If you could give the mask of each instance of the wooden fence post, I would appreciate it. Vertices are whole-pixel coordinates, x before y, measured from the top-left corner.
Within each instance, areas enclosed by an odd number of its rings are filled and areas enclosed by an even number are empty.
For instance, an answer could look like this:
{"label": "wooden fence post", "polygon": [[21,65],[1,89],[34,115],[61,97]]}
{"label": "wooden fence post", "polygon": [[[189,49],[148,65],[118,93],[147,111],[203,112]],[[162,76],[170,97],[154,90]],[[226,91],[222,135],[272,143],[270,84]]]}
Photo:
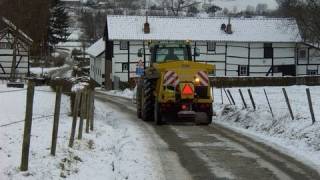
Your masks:
{"label": "wooden fence post", "polygon": [[254,100],[250,89],[248,89],[248,93],[250,97],[251,102],[254,109],[255,110],[256,110],[256,106]]}
{"label": "wooden fence post", "polygon": [[91,103],[90,108],[90,130],[93,131],[94,129],[94,112],[95,108],[94,104],[95,98],[95,92],[93,89],[91,92],[91,98],[90,105]]}
{"label": "wooden fence post", "polygon": [[269,108],[272,115],[273,118],[274,116],[274,115],[270,104],[269,99],[265,90],[264,88],[264,93],[266,97]]}
{"label": "wooden fence post", "polygon": [[90,110],[91,94],[91,90],[88,88],[86,95],[86,115],[85,113],[86,120],[86,125],[85,132],[88,133],[89,133],[90,127]]}
{"label": "wooden fence post", "polygon": [[309,107],[311,115],[312,120],[312,124],[314,124],[316,120],[315,121],[315,117],[312,103],[311,96],[309,88],[307,88],[306,91],[307,94]]}
{"label": "wooden fence post", "polygon": [[81,98],[80,113],[80,119],[79,126],[78,135],[78,139],[82,139],[83,127],[84,120],[86,112],[85,113],[86,109],[86,90],[85,88],[81,94]]}
{"label": "wooden fence post", "polygon": [[232,101],[233,105],[237,105],[236,104],[229,89],[227,91]]}
{"label": "wooden fence post", "polygon": [[34,81],[33,83],[30,79],[28,83],[27,94],[26,111],[25,118],[24,131],[22,149],[22,154],[20,170],[23,171],[27,171],[28,169],[29,154],[30,144],[30,140],[32,124],[33,107],[34,93]]}
{"label": "wooden fence post", "polygon": [[247,108],[247,104],[246,103],[242,92],[240,88],[239,91],[239,92],[242,100],[245,108]]}
{"label": "wooden fence post", "polygon": [[288,107],[290,115],[292,119],[293,120],[294,120],[294,116],[292,110],[289,100],[287,93],[285,89],[286,88],[282,88],[283,93],[285,97],[286,103]]}
{"label": "wooden fence post", "polygon": [[224,91],[230,104],[232,104],[232,103],[225,89],[223,88]]}
{"label": "wooden fence post", "polygon": [[74,140],[76,128],[78,113],[80,100],[81,94],[78,90],[78,92],[76,92],[74,107],[73,112],[73,117],[72,126],[70,138],[69,143],[69,147],[73,147]]}
{"label": "wooden fence post", "polygon": [[57,137],[59,124],[60,110],[61,100],[62,88],[60,85],[58,88],[57,86],[56,95],[55,107],[54,114],[54,119],[52,135],[51,153],[51,155],[55,156],[56,150]]}
{"label": "wooden fence post", "polygon": [[224,104],[223,95],[222,87],[221,86],[220,93],[221,91],[221,96],[222,104]]}

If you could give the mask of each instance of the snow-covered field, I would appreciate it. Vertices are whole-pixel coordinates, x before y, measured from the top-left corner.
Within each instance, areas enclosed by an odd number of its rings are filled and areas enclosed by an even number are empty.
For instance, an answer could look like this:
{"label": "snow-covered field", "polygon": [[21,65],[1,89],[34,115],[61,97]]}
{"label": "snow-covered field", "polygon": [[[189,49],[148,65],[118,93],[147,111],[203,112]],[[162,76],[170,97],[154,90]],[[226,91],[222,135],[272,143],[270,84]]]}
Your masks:
{"label": "snow-covered field", "polygon": [[[259,4],[267,4],[268,8],[273,10],[277,8],[278,6],[276,0],[213,0],[212,3],[222,8],[226,8],[230,11],[236,10],[237,12],[242,10],[246,10],[247,6],[249,5],[255,8]],[[161,4],[162,1],[160,0],[151,0],[151,4]],[[205,3],[209,3],[211,1],[209,0],[197,0],[197,2]]]}
{"label": "snow-covered field", "polygon": [[[291,120],[282,90],[283,87],[258,87],[250,88],[257,107],[256,111],[253,110],[247,88],[241,88],[246,102],[249,108],[245,109],[242,102],[241,97],[237,88],[229,88],[237,105],[230,105],[224,91],[223,92],[223,100],[224,104],[222,104],[221,89],[214,89],[214,111],[218,112],[213,122],[234,130],[240,133],[251,137],[257,140],[272,146],[286,154],[289,154],[306,163],[314,167],[316,166],[318,171],[320,171],[320,86],[311,87],[303,86],[291,86],[285,87],[287,91],[295,119]],[[306,93],[306,88],[310,88],[316,120],[317,121],[313,126],[312,123]],[[129,89],[124,91],[109,91],[108,94],[128,98],[132,98],[133,93]],[[267,92],[274,115],[274,119],[270,112],[263,89]]]}
{"label": "snow-covered field", "polygon": [[63,179],[64,177],[68,179],[106,179],[111,180],[134,179],[163,179],[162,170],[159,159],[155,156],[151,147],[153,143],[150,140],[139,127],[129,120],[129,117],[98,101],[95,102],[95,130],[89,134],[84,134],[82,141],[76,140],[73,148],[68,147],[71,125],[71,119],[68,115],[70,111],[69,104],[69,98],[63,95],[60,122],[58,136],[57,152],[55,157],[50,155],[51,136],[53,117],[44,117],[53,114],[54,109],[55,93],[45,91],[51,91],[49,87],[36,87],[32,131],[31,144],[29,162],[29,172],[19,172],[22,143],[23,124],[25,108],[26,91],[22,89],[21,91],[11,91],[16,89],[6,88],[4,84],[0,84],[0,180],[19,179],[30,179],[34,180],[53,179]]}
{"label": "snow-covered field", "polygon": [[66,64],[60,67],[52,67],[48,68],[36,67],[30,68],[31,73],[38,75],[42,74],[42,72],[45,73],[51,73],[55,71],[60,70],[60,69],[69,67],[70,66]]}
{"label": "snow-covered field", "polygon": [[277,4],[276,0],[214,0],[213,3],[218,6],[222,8],[226,8],[230,10],[231,11],[235,10],[235,7],[237,11],[246,10],[247,6],[251,6],[255,8],[259,4],[267,4],[268,8],[273,10],[277,8]]}
{"label": "snow-covered field", "polygon": [[[244,109],[240,95],[237,88],[231,88],[230,90],[236,102],[236,106],[228,105],[229,103],[224,92],[223,93],[223,98],[224,104],[222,104],[221,93],[221,89],[214,89],[215,100],[214,109],[217,113],[217,117],[214,118],[214,122],[254,138],[259,141],[266,143],[282,151],[295,157],[299,160],[309,163],[311,165],[316,165],[318,171],[320,171],[320,87],[318,86],[313,87],[299,86],[292,86],[288,87],[285,87],[287,91],[295,119],[291,119],[282,91],[282,87],[262,87],[250,88],[252,92],[254,100],[257,105],[257,111],[253,110],[249,96],[247,92],[247,88],[241,88],[245,98],[246,102],[250,107],[248,109]],[[306,88],[310,88],[315,115],[317,121],[313,126],[312,123],[306,93]],[[272,117],[263,90],[265,89],[269,97],[270,103],[274,114],[274,118]]]}

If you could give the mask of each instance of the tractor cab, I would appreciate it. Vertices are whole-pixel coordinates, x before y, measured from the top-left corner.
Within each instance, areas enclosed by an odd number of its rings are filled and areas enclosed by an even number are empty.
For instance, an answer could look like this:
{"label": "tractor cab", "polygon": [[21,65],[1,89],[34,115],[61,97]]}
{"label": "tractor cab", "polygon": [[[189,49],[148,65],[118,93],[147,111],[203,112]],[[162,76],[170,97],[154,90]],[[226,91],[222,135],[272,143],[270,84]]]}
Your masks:
{"label": "tractor cab", "polygon": [[[150,62],[153,63],[161,63],[175,61],[193,61],[192,59],[192,55],[190,43],[186,42],[177,42],[173,43],[153,43],[149,46],[151,55],[150,58]],[[199,49],[195,47],[195,56],[199,56]],[[142,55],[142,50],[139,50],[138,56],[141,57]]]}

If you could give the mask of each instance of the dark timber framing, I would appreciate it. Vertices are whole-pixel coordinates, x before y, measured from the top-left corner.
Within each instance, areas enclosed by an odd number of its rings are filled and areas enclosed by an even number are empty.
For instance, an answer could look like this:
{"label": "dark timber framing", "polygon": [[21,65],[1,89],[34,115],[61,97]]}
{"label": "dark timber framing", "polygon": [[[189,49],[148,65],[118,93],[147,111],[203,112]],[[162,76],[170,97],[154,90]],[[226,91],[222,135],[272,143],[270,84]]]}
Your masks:
{"label": "dark timber framing", "polygon": [[[3,78],[7,78],[7,75],[9,75],[12,69],[17,70],[17,69],[21,69],[23,71],[14,73],[20,76],[18,77],[26,77],[30,76],[30,48],[33,42],[30,38],[19,30],[17,34],[16,31],[17,33],[16,27],[0,19],[2,27],[2,29],[0,29],[0,42],[5,43],[9,43],[10,47],[5,48],[1,49],[0,60],[0,70]],[[13,66],[15,66],[12,68],[13,53],[14,55],[12,46],[14,37],[15,35],[16,37],[17,43],[16,56],[18,60]]]}
{"label": "dark timber framing", "polygon": [[127,42],[128,50],[127,48],[128,54],[128,82],[130,79],[130,69],[131,71],[130,67],[131,69],[130,64],[130,43],[128,40]]}

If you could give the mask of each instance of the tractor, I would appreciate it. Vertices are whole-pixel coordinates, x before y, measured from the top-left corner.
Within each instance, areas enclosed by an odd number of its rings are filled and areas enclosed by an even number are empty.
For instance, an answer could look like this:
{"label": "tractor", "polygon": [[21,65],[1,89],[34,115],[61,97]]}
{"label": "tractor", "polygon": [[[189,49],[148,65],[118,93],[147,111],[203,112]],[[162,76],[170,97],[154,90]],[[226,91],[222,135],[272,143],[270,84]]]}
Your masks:
{"label": "tractor", "polygon": [[[184,42],[175,42],[171,43],[167,42],[153,42],[149,43],[150,57],[150,63],[149,67],[146,67],[144,73],[139,79],[137,83],[136,99],[137,111],[137,116],[145,121],[154,121],[156,125],[162,125],[166,119],[170,117],[180,121],[192,121],[199,125],[209,125],[212,121],[213,111],[212,107],[213,99],[210,83],[208,75],[214,72],[216,66],[202,63],[194,62],[192,55],[190,42],[186,41]],[[200,54],[199,49],[195,47],[194,56],[199,56]],[[138,57],[143,57],[143,49],[138,50]]]}

